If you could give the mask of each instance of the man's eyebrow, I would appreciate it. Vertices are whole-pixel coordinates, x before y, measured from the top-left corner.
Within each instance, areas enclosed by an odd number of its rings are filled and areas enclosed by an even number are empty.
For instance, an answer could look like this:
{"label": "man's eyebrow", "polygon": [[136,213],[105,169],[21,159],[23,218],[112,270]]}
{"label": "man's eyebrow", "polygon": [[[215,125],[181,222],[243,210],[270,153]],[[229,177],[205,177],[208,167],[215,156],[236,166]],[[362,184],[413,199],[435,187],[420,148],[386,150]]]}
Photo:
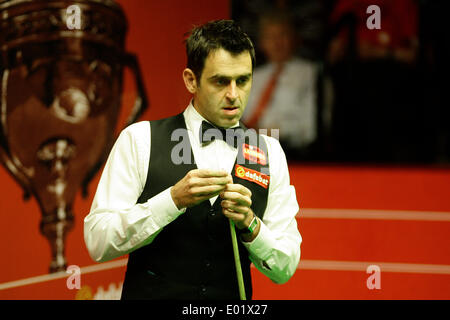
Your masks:
{"label": "man's eyebrow", "polygon": [[[219,79],[230,80],[234,78],[232,76],[228,76],[219,74],[217,74],[210,77],[209,78],[210,80],[214,80]],[[241,78],[250,78],[252,74],[250,73],[246,74],[242,74],[235,77],[236,79]]]}
{"label": "man's eyebrow", "polygon": [[248,73],[246,74],[244,74],[237,77],[239,78],[250,78],[252,75],[252,73]]}

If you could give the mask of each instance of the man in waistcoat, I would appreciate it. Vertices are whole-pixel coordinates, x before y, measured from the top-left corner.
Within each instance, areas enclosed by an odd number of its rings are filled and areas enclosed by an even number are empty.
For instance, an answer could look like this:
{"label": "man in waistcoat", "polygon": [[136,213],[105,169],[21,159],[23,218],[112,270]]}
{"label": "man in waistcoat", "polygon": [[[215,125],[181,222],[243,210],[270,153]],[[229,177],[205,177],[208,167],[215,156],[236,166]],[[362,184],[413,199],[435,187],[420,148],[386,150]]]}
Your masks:
{"label": "man in waistcoat", "polygon": [[253,45],[247,35],[231,20],[218,20],[194,28],[186,41],[187,67],[182,74],[187,89],[192,95],[192,99],[183,113],[162,120],[137,122],[122,131],[111,152],[103,171],[90,211],[84,222],[84,238],[91,257],[97,261],[106,261],[129,253],[127,269],[121,299],[240,299],[229,224],[231,218],[237,229],[240,259],[247,299],[252,297],[250,263],[275,283],[284,283],[292,277],[299,263],[301,238],[295,217],[299,209],[294,188],[291,184],[286,159],[278,140],[245,128],[240,119],[246,106],[251,87],[255,56]]}

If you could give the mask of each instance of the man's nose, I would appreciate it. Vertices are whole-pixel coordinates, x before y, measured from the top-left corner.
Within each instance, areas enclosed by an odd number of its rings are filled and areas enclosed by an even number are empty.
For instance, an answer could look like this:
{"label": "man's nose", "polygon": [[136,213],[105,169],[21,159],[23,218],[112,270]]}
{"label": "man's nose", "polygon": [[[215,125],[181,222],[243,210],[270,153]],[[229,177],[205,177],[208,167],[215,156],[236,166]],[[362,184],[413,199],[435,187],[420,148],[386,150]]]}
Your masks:
{"label": "man's nose", "polygon": [[237,99],[238,97],[237,89],[235,81],[231,81],[227,88],[226,97],[231,101],[233,101]]}

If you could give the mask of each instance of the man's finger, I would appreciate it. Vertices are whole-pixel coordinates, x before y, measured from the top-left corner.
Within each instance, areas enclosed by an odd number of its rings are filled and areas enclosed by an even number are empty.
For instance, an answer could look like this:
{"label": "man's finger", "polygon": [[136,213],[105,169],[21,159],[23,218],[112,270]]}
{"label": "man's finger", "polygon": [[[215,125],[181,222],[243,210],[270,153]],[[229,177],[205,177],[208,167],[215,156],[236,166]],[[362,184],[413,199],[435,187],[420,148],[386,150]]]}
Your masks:
{"label": "man's finger", "polygon": [[195,187],[191,189],[191,192],[192,196],[198,196],[202,197],[206,196],[209,198],[214,196],[217,195],[224,190],[225,186],[226,185],[207,185],[205,186]]}
{"label": "man's finger", "polygon": [[192,172],[196,175],[196,176],[201,178],[218,177],[225,177],[229,175],[229,173],[224,170],[203,169],[197,169]]}
{"label": "man's finger", "polygon": [[202,183],[204,183],[207,185],[226,185],[230,184],[230,176],[225,176],[227,177],[218,177],[202,178]]}
{"label": "man's finger", "polygon": [[227,191],[233,192],[237,192],[244,195],[251,197],[252,195],[251,191],[247,188],[244,186],[240,184],[228,184],[226,190]]}
{"label": "man's finger", "polygon": [[230,200],[236,202],[241,205],[243,205],[249,207],[251,206],[252,202],[250,197],[246,195],[244,195],[238,192],[235,192],[227,191],[226,190],[220,193],[220,197],[225,200]]}
{"label": "man's finger", "polygon": [[227,209],[222,209],[223,214],[228,218],[231,219],[236,222],[240,222],[244,220],[245,220],[246,215],[241,213],[237,213],[229,210]]}
{"label": "man's finger", "polygon": [[248,214],[250,209],[249,208],[248,206],[239,205],[238,203],[231,201],[227,200],[223,200],[221,203],[222,208],[226,209],[232,212],[245,214],[246,215]]}
{"label": "man's finger", "polygon": [[189,181],[189,186],[192,187],[204,186],[213,185],[222,185],[224,186],[230,183],[230,178],[228,177],[213,177],[205,178],[195,177],[191,177]]}

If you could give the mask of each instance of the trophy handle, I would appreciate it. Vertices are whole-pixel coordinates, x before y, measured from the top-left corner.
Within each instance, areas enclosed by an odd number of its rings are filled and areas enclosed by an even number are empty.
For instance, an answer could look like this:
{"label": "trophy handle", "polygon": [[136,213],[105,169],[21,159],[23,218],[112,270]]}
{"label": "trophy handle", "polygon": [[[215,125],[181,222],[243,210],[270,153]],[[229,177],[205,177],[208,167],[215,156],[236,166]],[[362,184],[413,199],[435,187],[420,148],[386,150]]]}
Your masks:
{"label": "trophy handle", "polygon": [[9,150],[8,145],[4,142],[3,135],[4,134],[0,134],[0,163],[3,163],[7,171],[14,180],[22,187],[23,195],[23,200],[28,201],[31,196],[31,188],[28,181],[27,177],[24,173],[20,166],[14,163],[8,150]]}
{"label": "trophy handle", "polygon": [[6,125],[6,117],[2,117],[6,114],[6,101],[5,101],[7,93],[6,90],[7,86],[6,85],[8,81],[9,70],[5,68],[0,68],[0,80],[1,78],[0,95],[1,98],[0,103],[0,112],[2,115],[0,122],[0,163],[3,163],[8,172],[15,181],[17,181],[22,188],[23,192],[23,198],[26,202],[30,199],[31,195],[31,189],[28,178],[22,165],[16,161],[12,156],[10,152],[9,147],[6,141],[6,134],[7,130]]}
{"label": "trophy handle", "polygon": [[128,67],[133,73],[135,81],[137,93],[136,99],[132,110],[127,120],[125,127],[135,122],[142,114],[148,107],[149,103],[146,92],[140,69],[140,66],[136,54],[126,53],[124,57],[124,66]]}
{"label": "trophy handle", "polygon": [[[137,92],[135,102],[130,114],[127,119],[125,125],[122,129],[123,129],[136,121],[149,106],[149,101],[148,99],[137,56],[131,53],[125,53],[123,57],[122,56],[123,65],[131,70],[133,74]],[[88,185],[95,175],[101,168],[108,154],[107,152],[88,173],[82,182],[81,186],[82,190],[82,197],[85,198],[88,196],[88,190],[87,192]]]}

